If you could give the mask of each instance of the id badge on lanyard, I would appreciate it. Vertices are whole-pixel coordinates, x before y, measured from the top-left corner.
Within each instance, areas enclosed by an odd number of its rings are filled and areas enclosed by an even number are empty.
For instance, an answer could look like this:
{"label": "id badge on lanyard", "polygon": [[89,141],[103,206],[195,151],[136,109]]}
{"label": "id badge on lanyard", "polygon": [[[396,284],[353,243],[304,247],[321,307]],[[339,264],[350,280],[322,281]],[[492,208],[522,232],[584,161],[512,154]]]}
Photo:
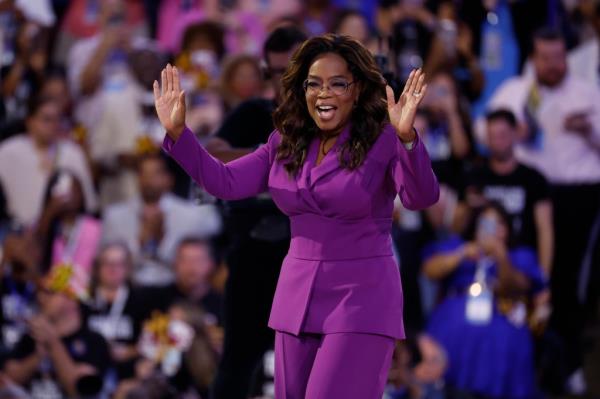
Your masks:
{"label": "id badge on lanyard", "polygon": [[493,315],[493,294],[486,282],[487,269],[491,266],[491,262],[489,258],[484,258],[478,262],[474,282],[470,285],[467,299],[465,315],[468,323],[475,325],[486,325],[490,323]]}

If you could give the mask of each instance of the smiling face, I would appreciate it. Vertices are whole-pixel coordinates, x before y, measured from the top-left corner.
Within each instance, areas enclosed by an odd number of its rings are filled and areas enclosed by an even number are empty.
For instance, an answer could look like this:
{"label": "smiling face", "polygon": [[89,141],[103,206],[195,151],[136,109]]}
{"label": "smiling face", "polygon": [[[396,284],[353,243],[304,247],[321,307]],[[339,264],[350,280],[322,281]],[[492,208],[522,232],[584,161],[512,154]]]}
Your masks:
{"label": "smiling face", "polygon": [[352,75],[344,58],[334,53],[326,53],[317,57],[311,65],[308,72],[306,88],[306,100],[308,112],[320,130],[329,134],[336,134],[348,123],[354,104],[358,100],[359,88]]}

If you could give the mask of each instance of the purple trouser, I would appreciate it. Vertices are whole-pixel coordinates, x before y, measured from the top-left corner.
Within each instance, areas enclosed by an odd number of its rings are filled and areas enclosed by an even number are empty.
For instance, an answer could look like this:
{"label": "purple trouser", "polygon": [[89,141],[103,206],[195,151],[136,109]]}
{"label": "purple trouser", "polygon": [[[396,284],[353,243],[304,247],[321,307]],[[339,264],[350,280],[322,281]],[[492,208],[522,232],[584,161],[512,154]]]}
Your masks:
{"label": "purple trouser", "polygon": [[385,387],[394,349],[395,339],[381,335],[357,333],[311,334],[302,333],[298,336],[277,331],[275,341],[275,399],[381,399]]}

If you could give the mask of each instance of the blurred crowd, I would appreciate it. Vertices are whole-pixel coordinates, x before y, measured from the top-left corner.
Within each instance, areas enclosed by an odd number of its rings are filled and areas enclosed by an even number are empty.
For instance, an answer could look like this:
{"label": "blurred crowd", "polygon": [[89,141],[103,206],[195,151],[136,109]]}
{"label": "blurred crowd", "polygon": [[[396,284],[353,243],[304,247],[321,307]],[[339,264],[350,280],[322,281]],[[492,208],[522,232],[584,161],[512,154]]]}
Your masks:
{"label": "blurred crowd", "polygon": [[[440,203],[420,213],[403,209],[399,201],[394,213],[393,238],[403,281],[407,340],[397,344],[385,399],[492,398],[533,398],[589,392],[583,357],[592,349],[587,328],[597,322],[600,266],[600,1],[594,0],[305,0],[0,0],[0,398],[114,397],[119,398],[207,398],[223,353],[223,296],[228,274],[228,254],[242,218],[231,204],[208,195],[159,150],[165,135],[155,114],[152,84],[168,61],[179,68],[187,98],[187,125],[214,155],[224,159],[249,152],[258,144],[250,132],[272,126],[269,113],[253,111],[276,107],[280,80],[295,44],[305,37],[333,32],[354,37],[371,50],[387,81],[398,92],[413,67],[425,70],[429,87],[415,126],[428,151],[442,188]],[[272,354],[267,353],[252,386],[254,397],[272,398]],[[251,232],[256,240],[277,241],[287,226],[272,217]],[[243,259],[247,268],[261,267],[257,259]]]}

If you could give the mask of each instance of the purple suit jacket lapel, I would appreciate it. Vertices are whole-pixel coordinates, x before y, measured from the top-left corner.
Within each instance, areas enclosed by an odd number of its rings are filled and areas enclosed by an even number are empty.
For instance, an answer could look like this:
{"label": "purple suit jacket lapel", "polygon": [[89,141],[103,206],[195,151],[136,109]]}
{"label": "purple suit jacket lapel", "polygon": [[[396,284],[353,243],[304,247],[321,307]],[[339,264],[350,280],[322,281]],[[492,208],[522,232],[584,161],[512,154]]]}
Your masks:
{"label": "purple suit jacket lapel", "polygon": [[314,139],[311,145],[311,150],[307,159],[307,163],[309,163],[311,168],[310,173],[310,186],[311,188],[321,179],[336,170],[340,169],[341,167],[338,156],[340,148],[350,136],[350,128],[348,125],[342,132],[331,149],[321,161],[321,163],[317,166],[315,165],[318,154],[320,148],[318,139]]}

